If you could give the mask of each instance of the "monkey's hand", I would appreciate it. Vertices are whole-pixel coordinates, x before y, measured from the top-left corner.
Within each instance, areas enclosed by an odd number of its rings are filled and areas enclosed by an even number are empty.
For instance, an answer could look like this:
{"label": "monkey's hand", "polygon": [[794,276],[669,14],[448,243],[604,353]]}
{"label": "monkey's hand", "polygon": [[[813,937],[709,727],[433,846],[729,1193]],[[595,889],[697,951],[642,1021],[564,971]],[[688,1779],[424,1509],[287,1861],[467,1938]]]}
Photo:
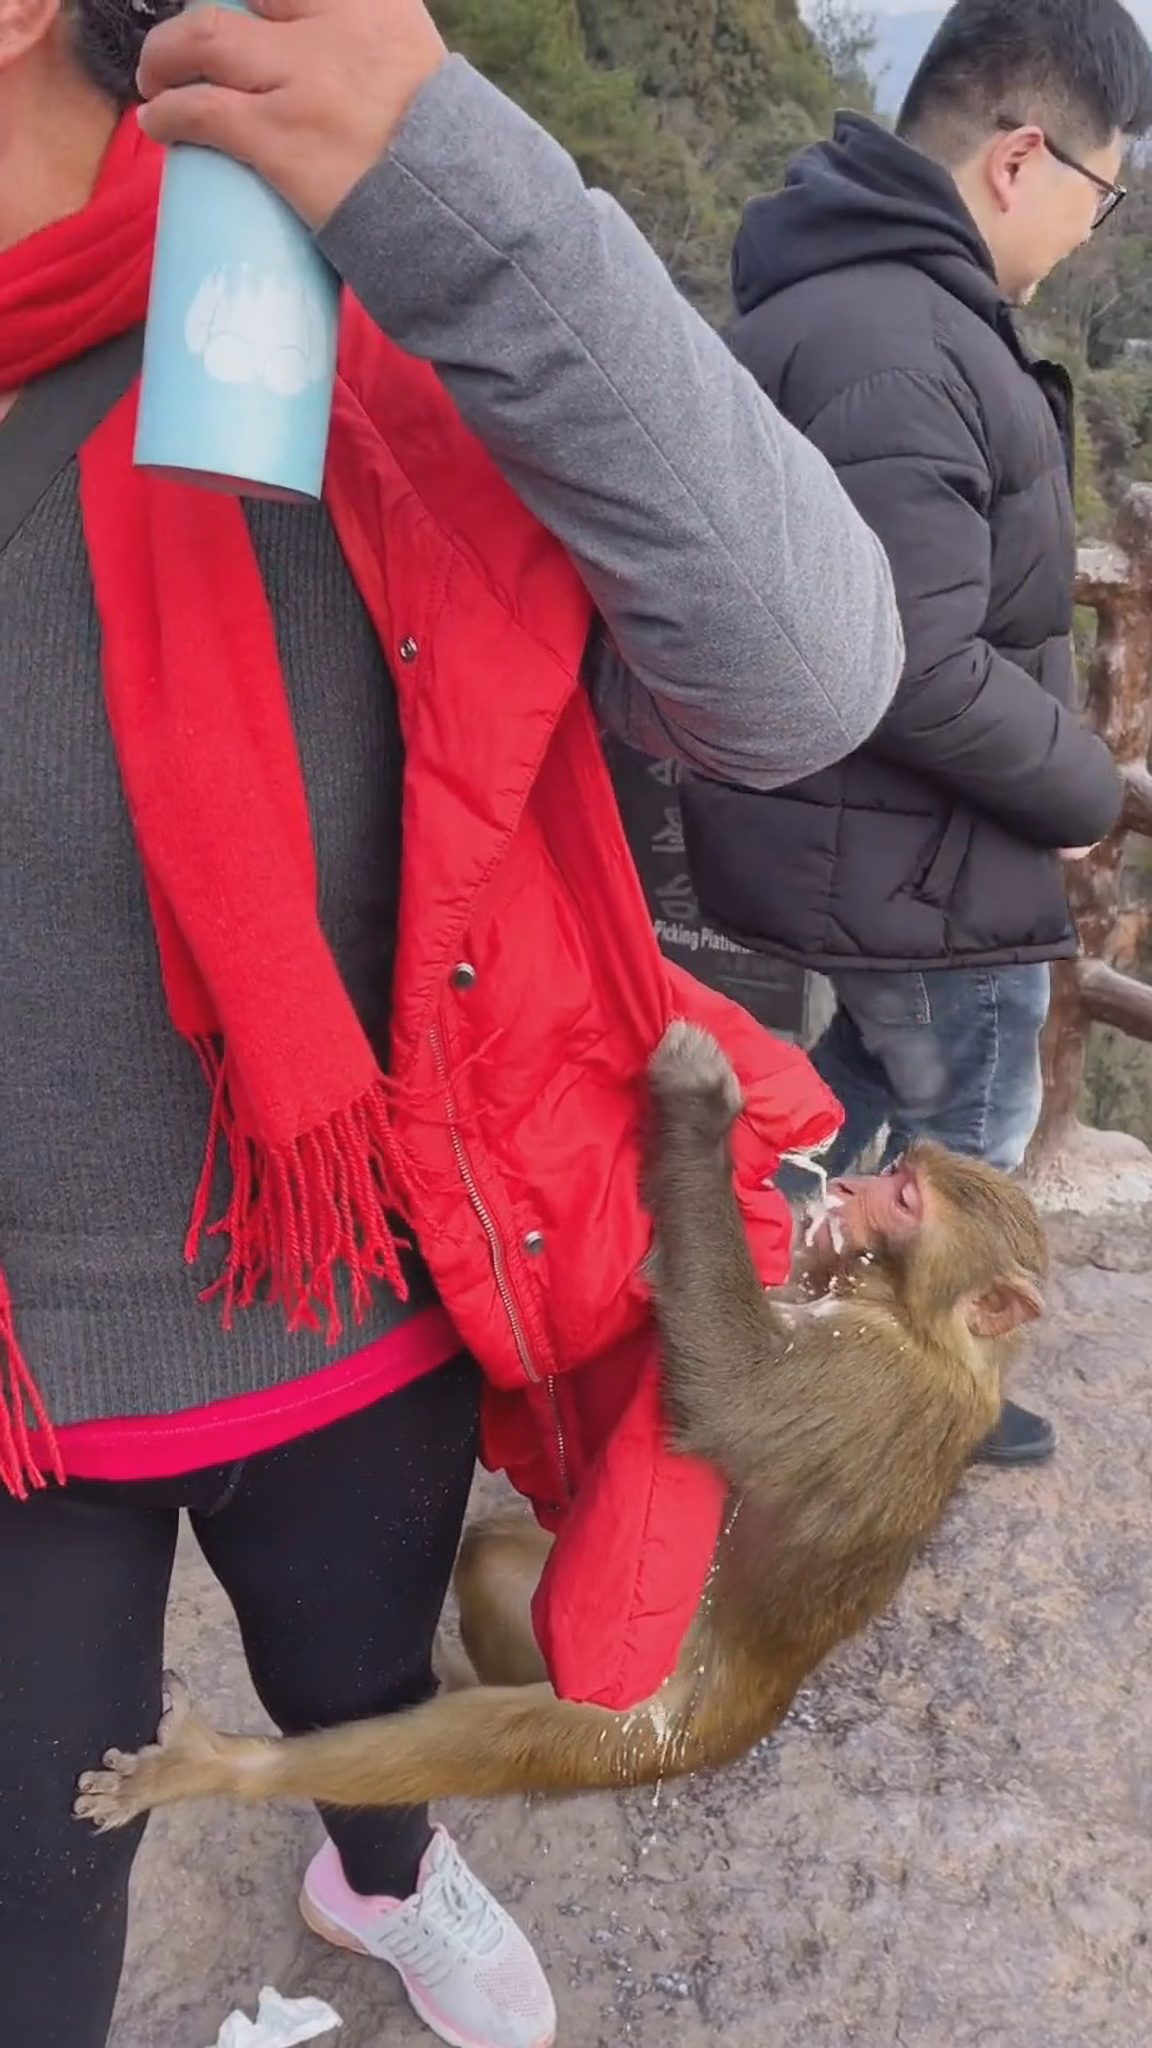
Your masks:
{"label": "monkey's hand", "polygon": [[743,1096],[737,1076],[717,1041],[702,1029],[681,1019],[670,1024],[649,1065],[650,1084],[665,1131],[708,1145],[724,1140],[743,1107]]}
{"label": "monkey's hand", "polygon": [[232,1792],[240,1797],[248,1764],[272,1753],[272,1743],[219,1735],[194,1712],[186,1687],[173,1673],[164,1674],[164,1710],[155,1743],[132,1755],[113,1749],[104,1755],[104,1769],[82,1774],[73,1808],[75,1817],[89,1821],[101,1832],[119,1829],[157,1805]]}

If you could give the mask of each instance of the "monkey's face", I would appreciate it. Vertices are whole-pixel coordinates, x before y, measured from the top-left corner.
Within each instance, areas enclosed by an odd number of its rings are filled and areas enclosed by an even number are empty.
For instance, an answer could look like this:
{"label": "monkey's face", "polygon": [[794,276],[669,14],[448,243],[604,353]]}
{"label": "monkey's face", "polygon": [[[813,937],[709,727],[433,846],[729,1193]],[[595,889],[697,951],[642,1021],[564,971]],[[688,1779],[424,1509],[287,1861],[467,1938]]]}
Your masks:
{"label": "monkey's face", "polygon": [[875,1254],[910,1243],[922,1227],[931,1195],[910,1154],[882,1175],[844,1177],[830,1182],[825,1200],[809,1209],[811,1221],[805,1240],[810,1256],[807,1267],[827,1277],[842,1265],[866,1253]]}
{"label": "monkey's face", "polygon": [[980,1161],[950,1154],[921,1141],[885,1174],[841,1179],[830,1184],[824,1204],[815,1206],[801,1276],[818,1293],[863,1264],[884,1272],[907,1318],[926,1329],[942,1317],[959,1312],[971,1335],[1000,1342],[1042,1311],[1041,1285],[1047,1266],[1046,1244],[1034,1206],[1020,1184]]}
{"label": "monkey's face", "polygon": [[931,1193],[910,1154],[882,1174],[842,1179],[833,1183],[829,1193],[837,1197],[836,1213],[840,1222],[846,1252],[857,1253],[901,1245],[914,1238],[923,1225],[931,1200]]}

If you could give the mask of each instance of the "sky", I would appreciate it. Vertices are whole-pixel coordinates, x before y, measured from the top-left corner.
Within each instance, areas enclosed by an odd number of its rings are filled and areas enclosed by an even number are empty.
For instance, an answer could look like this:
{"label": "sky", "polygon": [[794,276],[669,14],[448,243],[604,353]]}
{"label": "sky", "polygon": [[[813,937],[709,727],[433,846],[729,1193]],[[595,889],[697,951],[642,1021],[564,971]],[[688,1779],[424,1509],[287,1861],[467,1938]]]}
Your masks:
{"label": "sky", "polygon": [[[921,55],[945,9],[946,0],[894,0],[846,0],[862,17],[875,19],[877,34],[872,68],[878,75],[878,102],[882,113],[891,114],[896,110]],[[1130,10],[1152,38],[1152,0],[1126,0]],[[800,0],[802,13],[810,10],[815,0]]]}
{"label": "sky", "polygon": [[[879,0],[875,7],[863,6],[860,11],[867,13],[888,14],[914,13],[931,11],[931,0]],[[1152,0],[1127,0],[1130,10],[1145,27],[1152,30]]]}
{"label": "sky", "polygon": [[[864,13],[887,14],[919,13],[933,11],[931,0],[876,0],[874,7],[863,3],[859,10]],[[1127,0],[1131,10],[1146,28],[1152,31],[1152,0]],[[807,1],[802,0],[802,9]]]}

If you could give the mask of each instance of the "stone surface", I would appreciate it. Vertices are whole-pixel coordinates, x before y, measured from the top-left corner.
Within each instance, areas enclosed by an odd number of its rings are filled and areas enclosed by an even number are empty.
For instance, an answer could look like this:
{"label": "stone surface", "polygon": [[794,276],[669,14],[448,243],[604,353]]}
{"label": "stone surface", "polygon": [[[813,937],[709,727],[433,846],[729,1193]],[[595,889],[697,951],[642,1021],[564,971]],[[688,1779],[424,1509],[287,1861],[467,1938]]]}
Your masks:
{"label": "stone surface", "polygon": [[[1062,1428],[1058,1462],[1037,1474],[976,1473],[892,1617],[822,1674],[779,1739],[722,1779],[547,1809],[513,1803],[449,1815],[475,1864],[525,1922],[552,1973],[561,2013],[560,2048],[1145,2048],[1152,2034],[1152,1599],[1152,1243],[1145,1218],[1055,1225],[1062,1254],[1050,1323],[1023,1390],[1044,1402]],[[346,2020],[340,2048],[419,2048],[426,2039],[385,1972],[322,1948],[297,1925],[293,1894],[316,1827],[304,1813],[202,1809],[159,1817],[139,1861],[132,1944],[112,2048],[207,2048],[232,2005],[254,2006],[261,1983],[328,1998]],[[193,1553],[183,1553],[172,1619],[172,1654],[211,1711],[229,1724],[258,1725],[226,1607]]]}
{"label": "stone surface", "polygon": [[1146,1208],[1152,1200],[1152,1151],[1141,1141],[1125,1133],[1076,1125],[1068,1132],[1064,1143],[1030,1178],[1030,1187],[1039,1205],[1049,1217],[1061,1212],[1083,1218],[1098,1218],[1118,1212]]}

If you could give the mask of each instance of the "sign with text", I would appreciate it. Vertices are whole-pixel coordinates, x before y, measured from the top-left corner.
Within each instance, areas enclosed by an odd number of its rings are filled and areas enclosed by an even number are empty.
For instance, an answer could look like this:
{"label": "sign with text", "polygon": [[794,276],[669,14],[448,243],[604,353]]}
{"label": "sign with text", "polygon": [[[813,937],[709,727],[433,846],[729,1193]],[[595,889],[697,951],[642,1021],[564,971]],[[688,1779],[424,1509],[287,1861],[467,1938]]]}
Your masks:
{"label": "sign with text", "polygon": [[803,1040],[807,1034],[807,1008],[804,972],[787,962],[740,946],[702,919],[686,863],[675,763],[651,761],[613,738],[605,737],[604,746],[627,836],[646,896],[658,942],[666,956],[711,987],[739,1002],[764,1025],[783,1036]]}

